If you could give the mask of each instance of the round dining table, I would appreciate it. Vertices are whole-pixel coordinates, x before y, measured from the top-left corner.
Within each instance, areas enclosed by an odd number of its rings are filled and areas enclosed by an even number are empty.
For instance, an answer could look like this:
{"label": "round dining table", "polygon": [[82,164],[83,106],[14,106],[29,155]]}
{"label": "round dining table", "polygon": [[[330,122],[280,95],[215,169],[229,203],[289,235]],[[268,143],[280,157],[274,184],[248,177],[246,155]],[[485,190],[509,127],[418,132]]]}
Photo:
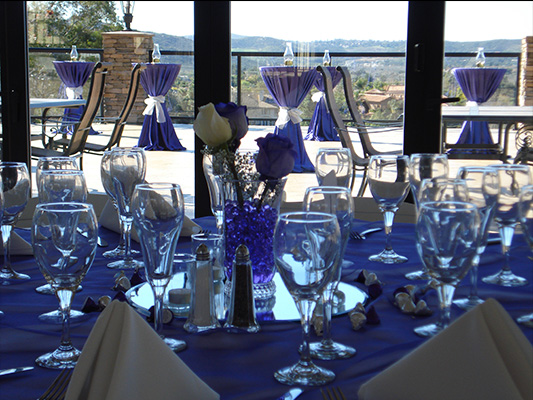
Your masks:
{"label": "round dining table", "polygon": [[[83,99],[83,87],[91,75],[95,62],[67,61],[54,61],[53,64],[62,83],[59,90],[59,97],[70,99]],[[85,106],[74,108],[65,108],[59,132],[63,134],[72,134],[75,124],[81,119]],[[100,133],[91,128],[89,134],[93,135]]]}
{"label": "round dining table", "polygon": [[[305,140],[322,141],[340,141],[340,139],[333,122],[326,103],[324,91],[325,90],[322,75],[319,73],[314,85],[319,90],[312,95],[312,100],[317,103],[310,122]],[[330,73],[332,78],[332,87],[335,88],[342,78],[341,72],[336,69],[336,67],[326,67]]]}
{"label": "round dining table", "polygon": [[[489,100],[494,94],[498,88],[506,72],[506,69],[492,68],[454,68],[452,72],[464,94],[471,104],[470,106],[471,113],[475,113],[478,107]],[[494,144],[490,131],[488,122],[484,121],[464,121],[462,128],[457,144]],[[451,152],[455,151],[452,148]]]}
{"label": "round dining table", "polygon": [[287,137],[292,141],[296,153],[295,164],[292,173],[314,172],[314,166],[309,157],[305,149],[301,127],[301,112],[298,108],[312,88],[319,74],[315,68],[289,66],[260,67],[260,73],[265,84],[277,105],[280,107],[277,120],[275,124],[274,134]]}
{"label": "round dining table", "polygon": [[176,133],[170,116],[166,106],[165,97],[168,92],[174,83],[181,69],[181,64],[151,63],[147,63],[141,73],[140,82],[148,97],[145,101],[147,105],[143,112],[144,119],[137,145],[139,147],[143,147],[146,151],[155,150],[182,151],[186,149],[179,140]]}
{"label": "round dining table", "polygon": [[[432,289],[423,296],[433,314],[419,316],[402,312],[394,303],[394,291],[407,285],[427,286],[427,281],[407,281],[405,274],[421,268],[421,263],[416,250],[414,225],[409,223],[394,223],[392,241],[397,252],[408,257],[408,262],[393,266],[369,261],[368,256],[382,249],[385,242],[385,234],[383,230],[367,236],[365,240],[349,239],[344,259],[352,262],[342,269],[342,283],[366,294],[364,308],[368,311],[373,308],[377,317],[357,330],[353,328],[347,312],[352,306],[334,316],[332,324],[332,338],[341,343],[353,346],[357,351],[355,356],[347,359],[326,361],[315,360],[316,364],[334,371],[336,378],[328,387],[340,386],[348,399],[356,399],[360,386],[429,340],[418,336],[412,331],[415,327],[439,320],[437,293]],[[185,340],[188,348],[176,354],[199,377],[225,400],[276,400],[290,388],[278,382],[273,375],[277,369],[294,364],[299,357],[298,348],[302,340],[302,330],[299,318],[280,318],[267,313],[268,318],[258,320],[261,330],[256,333],[243,333],[220,328],[200,333],[189,333],[184,330],[185,317],[175,318],[162,329],[165,336]],[[0,322],[0,369],[34,365],[34,370],[0,377],[0,399],[31,400],[38,398],[58,375],[59,371],[36,367],[35,358],[56,348],[60,340],[61,326],[42,322],[37,318],[40,314],[57,308],[58,302],[55,296],[38,294],[35,289],[45,281],[32,256],[12,256],[13,267],[16,271],[28,274],[32,279],[16,284],[0,285],[0,308],[3,312]],[[529,284],[518,289],[486,284],[479,279],[478,294],[482,299],[495,298],[513,319],[533,311],[533,261],[527,257],[533,255],[521,234],[516,234],[512,243],[510,263],[513,271],[528,279]],[[118,243],[119,235],[100,226],[99,233],[109,243],[109,247],[98,248],[94,263],[82,282],[83,288],[73,299],[73,307],[80,310],[89,297],[96,302],[102,296],[118,297],[114,276],[118,271],[105,267],[109,261],[101,254]],[[489,245],[481,256],[479,268],[480,278],[499,271],[504,262],[500,245]],[[77,348],[82,349],[100,313],[96,311],[88,313],[85,319],[71,323],[70,331],[73,343]],[[298,400],[323,400],[319,387],[301,387],[305,391]],[[204,229],[214,231],[216,227],[214,217],[203,217],[194,220]],[[380,290],[367,285],[361,277],[364,272],[377,274]],[[191,252],[191,238],[180,236],[176,253]],[[382,227],[384,223],[355,220],[354,227],[357,231],[376,226]],[[468,296],[470,279],[465,278],[456,291],[455,298]],[[533,343],[533,329],[519,324],[521,332]],[[451,310],[452,322],[465,313],[454,305]],[[29,230],[15,229],[20,236],[29,241]],[[405,384],[416,385],[417,370],[413,370],[413,381]],[[137,304],[131,304],[144,319],[145,315]],[[311,341],[321,340],[311,328]],[[145,368],[148,374],[151,366],[131,365],[131,368]],[[139,244],[133,240],[132,247],[139,251]],[[133,271],[125,271],[127,277],[132,278]]]}

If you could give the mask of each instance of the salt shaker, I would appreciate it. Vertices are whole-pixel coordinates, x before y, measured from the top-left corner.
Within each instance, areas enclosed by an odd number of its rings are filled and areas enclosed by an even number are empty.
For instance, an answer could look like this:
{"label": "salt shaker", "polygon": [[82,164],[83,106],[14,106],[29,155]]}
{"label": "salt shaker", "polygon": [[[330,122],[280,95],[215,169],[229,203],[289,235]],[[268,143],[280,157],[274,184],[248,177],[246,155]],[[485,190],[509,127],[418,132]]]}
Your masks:
{"label": "salt shaker", "polygon": [[485,66],[485,62],[486,58],[484,54],[484,48],[480,47],[479,46],[478,51],[476,57],[476,62],[475,64],[477,68],[482,68]]}
{"label": "salt shaker", "polygon": [[153,63],[159,63],[161,59],[161,55],[159,47],[159,44],[154,44],[154,47],[152,55],[152,59]]}
{"label": "salt shaker", "polygon": [[78,60],[78,56],[77,47],[76,45],[72,45],[71,51],[70,53],[70,57],[71,61],[76,61]]}
{"label": "salt shaker", "polygon": [[292,43],[290,42],[286,42],[286,48],[284,54],[284,65],[287,66],[293,66],[294,56],[292,48]]}
{"label": "salt shaker", "polygon": [[331,59],[330,55],[329,50],[325,50],[325,52],[323,58],[323,66],[331,66]]}
{"label": "salt shaker", "polygon": [[188,318],[184,325],[184,329],[191,333],[196,332],[200,332],[221,327],[220,323],[216,317],[216,313],[214,299],[214,292],[213,269],[209,249],[204,243],[197,247],[195,267],[191,268],[191,273],[190,275],[192,291],[191,301]]}
{"label": "salt shaker", "polygon": [[232,268],[232,277],[230,306],[227,319],[224,327],[241,329],[251,333],[259,332],[260,326],[257,322],[256,317],[253,290],[253,279],[252,270],[249,252],[246,246],[242,244],[236,248],[235,258]]}

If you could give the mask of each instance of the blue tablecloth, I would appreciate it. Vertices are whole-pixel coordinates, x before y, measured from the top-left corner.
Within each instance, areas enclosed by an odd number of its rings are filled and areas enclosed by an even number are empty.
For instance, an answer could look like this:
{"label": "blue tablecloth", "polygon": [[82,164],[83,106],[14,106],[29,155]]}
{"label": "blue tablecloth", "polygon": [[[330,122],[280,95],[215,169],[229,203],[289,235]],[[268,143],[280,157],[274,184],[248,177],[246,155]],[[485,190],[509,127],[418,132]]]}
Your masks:
{"label": "blue tablecloth", "polygon": [[[314,85],[319,90],[313,95],[312,99],[317,102],[313,115],[311,119],[305,140],[324,141],[341,141],[335,128],[325,100],[324,91],[324,85],[322,75],[319,73]],[[333,89],[341,81],[342,77],[341,73],[334,67],[327,67],[331,75]]]}
{"label": "blue tablecloth", "polygon": [[[82,99],[83,87],[91,75],[95,62],[54,61],[53,64],[62,82],[59,94],[61,98],[76,99]],[[73,134],[73,125],[81,119],[85,106],[75,108],[66,108],[64,111],[63,121],[60,129],[60,133],[69,134]],[[91,128],[89,134],[93,135],[100,133]]]}
{"label": "blue tablecloth", "polygon": [[299,106],[308,94],[319,75],[315,68],[287,67],[260,67],[260,73],[267,88],[280,108],[280,111],[274,132],[278,135],[289,137],[293,143],[297,154],[293,173],[314,172],[314,166],[307,153],[304,145],[300,123],[301,121]]}
{"label": "blue tablecloth", "polygon": [[[456,68],[451,71],[457,80],[466,98],[471,102],[475,102],[479,105],[489,100],[497,90],[505,74],[506,69],[486,68]],[[494,144],[487,121],[465,121],[459,138],[456,144]]]}
{"label": "blue tablecloth", "polygon": [[[342,272],[342,281],[367,291],[367,287],[354,281],[362,268],[375,273],[383,284],[383,294],[369,302],[375,309],[382,323],[376,325],[367,325],[361,330],[353,331],[346,313],[333,319],[332,334],[335,340],[354,346],[357,350],[355,357],[345,360],[315,362],[334,371],[338,377],[330,386],[340,386],[350,399],[355,399],[358,388],[369,379],[426,341],[413,333],[413,327],[438,320],[437,295],[433,290],[425,297],[434,315],[427,317],[415,317],[404,314],[392,304],[393,292],[398,287],[414,283],[405,279],[403,274],[419,269],[420,262],[415,250],[414,228],[413,224],[395,223],[392,232],[392,244],[397,252],[410,258],[406,264],[386,265],[368,261],[368,256],[383,248],[385,239],[383,231],[371,235],[365,240],[349,240],[345,258],[355,263]],[[177,355],[225,400],[274,400],[289,388],[277,382],[272,375],[275,370],[293,364],[299,357],[297,350],[302,338],[300,321],[273,321],[261,322],[261,332],[254,334],[229,333],[222,329],[202,334],[189,334],[183,329],[184,319],[179,319],[164,327],[164,335],[186,340],[188,348]],[[37,294],[34,289],[45,282],[32,257],[13,256],[14,269],[31,276],[31,280],[16,285],[0,286],[0,308],[5,314],[0,320],[0,369],[33,364],[36,357],[57,347],[60,340],[61,327],[40,322],[37,318],[39,314],[55,309],[59,304],[54,296]],[[507,288],[479,283],[479,295],[485,299],[491,297],[499,301],[514,319],[533,310],[533,262],[526,257],[531,254],[522,236],[518,234],[514,238],[511,253],[511,266],[514,272],[526,277],[530,283],[522,288]],[[99,248],[95,262],[83,282],[83,290],[75,295],[73,306],[79,310],[88,296],[96,300],[103,295],[115,296],[113,275],[118,271],[108,269],[101,252],[114,248],[118,241],[118,235],[100,227],[101,234],[111,243],[109,248]],[[33,371],[0,377],[0,398],[22,400],[39,398],[59,372],[36,367]],[[479,271],[481,277],[498,272],[504,262],[499,245],[489,245],[482,256]],[[90,312],[85,321],[71,324],[71,334],[74,345],[82,348],[99,314]],[[304,400],[323,400],[319,388],[307,387],[300,398]],[[207,217],[196,220],[204,229],[215,230],[214,218]],[[469,293],[469,279],[465,279],[456,292],[456,299]],[[190,251],[190,238],[180,237],[177,251]],[[533,330],[520,325],[522,332],[533,343]],[[382,222],[357,222],[358,227],[381,226]],[[453,305],[452,320],[464,313]],[[413,381],[405,384],[416,384],[416,371],[413,371]],[[21,235],[28,237],[29,232],[17,230]],[[139,249],[138,243],[133,242],[133,248]]]}
{"label": "blue tablecloth", "polygon": [[146,64],[146,68],[141,72],[140,81],[141,85],[149,96],[145,101],[147,107],[144,112],[145,116],[137,146],[142,147],[146,150],[160,150],[181,151],[186,149],[180,142],[177,136],[169,114],[166,105],[164,98],[172,86],[178,75],[181,68],[181,64],[158,64]]}

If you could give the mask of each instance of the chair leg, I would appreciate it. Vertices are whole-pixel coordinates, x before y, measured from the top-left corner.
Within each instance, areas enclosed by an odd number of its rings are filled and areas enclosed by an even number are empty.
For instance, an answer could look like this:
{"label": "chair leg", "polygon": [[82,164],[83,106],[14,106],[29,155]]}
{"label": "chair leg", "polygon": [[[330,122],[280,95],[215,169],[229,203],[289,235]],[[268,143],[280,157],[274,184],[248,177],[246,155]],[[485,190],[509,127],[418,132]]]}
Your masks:
{"label": "chair leg", "polygon": [[363,173],[363,175],[360,187],[358,192],[357,197],[363,197],[365,191],[368,183],[367,176],[367,170],[365,169]]}

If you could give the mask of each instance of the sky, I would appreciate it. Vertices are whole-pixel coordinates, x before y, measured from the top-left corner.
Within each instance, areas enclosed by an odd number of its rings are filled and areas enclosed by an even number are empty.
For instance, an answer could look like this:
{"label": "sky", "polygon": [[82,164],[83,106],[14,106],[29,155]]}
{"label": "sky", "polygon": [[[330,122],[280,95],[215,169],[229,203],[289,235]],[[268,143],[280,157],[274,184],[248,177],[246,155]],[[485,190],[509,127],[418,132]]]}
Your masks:
{"label": "sky", "polygon": [[[302,41],[345,39],[374,40],[405,40],[407,32],[407,21],[408,1],[328,1],[327,3],[315,1],[302,2],[284,1],[232,1],[231,6],[232,33],[247,36],[265,36],[283,40]],[[462,42],[501,39],[519,39],[533,35],[533,1],[446,1],[446,12],[445,40]],[[193,35],[193,1],[135,1],[131,29],[181,36]],[[119,11],[118,16],[124,15]]]}

